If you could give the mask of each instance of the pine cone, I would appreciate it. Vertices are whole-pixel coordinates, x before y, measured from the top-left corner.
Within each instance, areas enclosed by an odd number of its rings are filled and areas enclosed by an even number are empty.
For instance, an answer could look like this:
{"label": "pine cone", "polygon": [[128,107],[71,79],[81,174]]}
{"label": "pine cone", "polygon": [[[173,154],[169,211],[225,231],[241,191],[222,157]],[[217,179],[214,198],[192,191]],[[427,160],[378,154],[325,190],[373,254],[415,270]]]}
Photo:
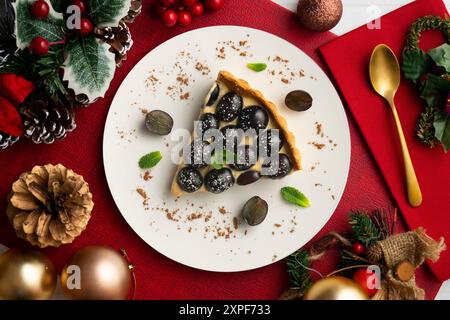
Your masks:
{"label": "pine cone", "polygon": [[41,248],[49,246],[57,247],[63,244],[71,243],[85,229],[90,218],[93,207],[92,195],[89,191],[88,183],[79,175],[59,164],[55,166],[49,165],[34,167],[31,172],[25,172],[13,183],[11,192],[8,201],[7,215],[16,232],[17,236]]}
{"label": "pine cone", "polygon": [[122,19],[127,23],[133,23],[136,17],[141,13],[142,9],[142,1],[140,0],[132,0],[131,3],[130,9],[128,12],[127,16]]}
{"label": "pine cone", "polygon": [[0,149],[5,149],[7,148],[19,140],[19,137],[14,137],[4,133],[0,132]]}
{"label": "pine cone", "polygon": [[60,140],[65,138],[68,132],[72,131],[76,128],[75,117],[75,113],[71,104],[67,102],[66,106],[61,102],[49,100],[43,100],[33,97],[29,97],[25,102],[19,106],[19,112],[21,115],[24,127],[24,136],[31,138],[34,143],[38,144],[42,143],[51,144],[57,140]]}
{"label": "pine cone", "polygon": [[133,42],[130,31],[127,25],[124,21],[120,21],[118,26],[114,27],[96,28],[94,32],[97,38],[102,40],[110,45],[109,51],[115,54],[115,58],[117,67],[119,67],[122,65],[122,61],[126,60],[128,51],[132,48]]}

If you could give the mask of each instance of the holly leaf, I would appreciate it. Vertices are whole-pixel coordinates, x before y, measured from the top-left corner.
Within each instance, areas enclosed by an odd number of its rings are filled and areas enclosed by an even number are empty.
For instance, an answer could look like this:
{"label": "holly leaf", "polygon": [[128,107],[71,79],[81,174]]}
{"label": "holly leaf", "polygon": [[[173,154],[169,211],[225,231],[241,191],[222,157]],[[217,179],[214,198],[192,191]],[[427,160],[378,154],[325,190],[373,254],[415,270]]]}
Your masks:
{"label": "holly leaf", "polygon": [[131,0],[89,0],[89,14],[93,23],[99,27],[112,26],[116,26],[122,18],[126,16],[129,10],[131,4]]}
{"label": "holly leaf", "polygon": [[444,112],[442,112],[437,115],[436,115],[434,123],[435,132],[435,136],[441,143],[446,153],[450,148],[450,115]]}
{"label": "holly leaf", "polygon": [[434,107],[441,107],[445,105],[447,99],[447,95],[450,90],[450,81],[438,76],[432,74],[428,74],[427,80],[424,81],[422,85],[421,98],[425,100],[429,106]]}
{"label": "holly leaf", "polygon": [[403,52],[403,62],[402,69],[404,73],[405,78],[414,81],[412,82],[417,82],[423,74],[428,73],[431,68],[431,60],[429,56],[424,52],[419,49],[417,50],[409,50]]}
{"label": "holly leaf", "polygon": [[15,20],[15,27],[16,43],[18,48],[25,49],[34,38],[39,36],[45,38],[50,42],[54,42],[65,38],[65,25],[62,14],[55,11],[50,3],[49,5],[50,9],[48,17],[42,20],[38,20],[31,14],[30,7],[31,3],[35,0],[17,0],[14,6],[16,19]]}
{"label": "holly leaf", "polygon": [[50,2],[55,11],[58,12],[63,13],[67,6],[68,5],[67,0],[50,0]]}
{"label": "holly leaf", "polygon": [[428,54],[438,66],[445,68],[447,72],[450,72],[450,45],[446,43],[442,45],[429,51]]}
{"label": "holly leaf", "polygon": [[109,46],[105,43],[99,43],[93,34],[87,37],[81,37],[74,41],[70,42],[67,46],[67,57],[64,63],[64,80],[68,81],[68,86],[74,90],[76,94],[86,94],[91,102],[98,97],[103,97],[114,75],[115,69],[115,55],[108,50]]}

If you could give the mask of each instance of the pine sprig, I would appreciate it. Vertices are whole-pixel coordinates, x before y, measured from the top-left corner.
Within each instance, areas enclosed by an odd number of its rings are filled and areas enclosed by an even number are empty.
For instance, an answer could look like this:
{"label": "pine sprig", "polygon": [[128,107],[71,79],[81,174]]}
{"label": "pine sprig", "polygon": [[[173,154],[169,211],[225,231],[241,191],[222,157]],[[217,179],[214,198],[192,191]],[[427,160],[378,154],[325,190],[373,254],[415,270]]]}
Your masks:
{"label": "pine sprig", "polygon": [[349,223],[352,227],[353,232],[356,238],[367,248],[375,242],[384,239],[380,231],[372,220],[369,214],[365,211],[353,211],[355,212],[350,212],[349,217]]}
{"label": "pine sprig", "polygon": [[13,54],[9,54],[0,64],[0,73],[13,73],[21,75],[35,84],[38,89],[42,89],[40,93],[45,93],[48,97],[57,100],[66,95],[67,91],[61,79],[59,72],[63,66],[64,60],[64,52],[63,45],[53,45],[48,54],[37,58],[32,55],[28,50],[23,50]]}
{"label": "pine sprig", "polygon": [[312,284],[312,279],[308,269],[309,267],[309,256],[307,251],[300,249],[286,258],[287,271],[290,279],[291,287],[297,289],[301,292],[306,291]]}
{"label": "pine sprig", "polygon": [[435,135],[435,131],[434,124],[436,112],[436,108],[431,106],[427,106],[418,119],[416,131],[416,135],[419,141],[420,141],[429,147],[432,148],[436,146],[437,142]]}

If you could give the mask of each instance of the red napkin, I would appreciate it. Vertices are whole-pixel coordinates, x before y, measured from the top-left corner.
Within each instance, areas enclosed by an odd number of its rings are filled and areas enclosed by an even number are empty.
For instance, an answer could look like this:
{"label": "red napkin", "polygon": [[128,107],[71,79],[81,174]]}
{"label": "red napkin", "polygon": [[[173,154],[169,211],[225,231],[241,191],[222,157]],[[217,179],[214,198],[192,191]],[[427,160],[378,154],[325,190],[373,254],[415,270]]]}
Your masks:
{"label": "red napkin", "polygon": [[[373,48],[382,42],[390,46],[400,59],[405,41],[405,37],[410,25],[418,18],[427,15],[445,16],[447,12],[442,0],[418,0],[381,18],[381,29],[371,30],[365,25],[331,42],[320,49],[381,171],[390,190],[408,225],[412,229],[423,226],[433,238],[444,236],[450,244],[450,203],[448,199],[450,182],[450,154],[445,154],[441,147],[431,150],[425,147],[415,139],[415,124],[424,105],[416,90],[407,80],[403,79],[396,97],[396,104],[422,191],[423,195],[423,205],[416,209],[408,205],[405,189],[405,178],[400,148],[392,115],[385,101],[373,91],[370,85],[368,73],[368,64]],[[441,281],[450,278],[450,251],[445,251],[437,264],[429,264],[435,274]],[[433,32],[424,35],[422,46],[424,50],[434,47],[442,43],[442,35]]]}
{"label": "red napkin", "polygon": [[[131,26],[134,44],[123,67],[118,69],[105,98],[77,114],[77,129],[64,140],[49,146],[35,145],[24,140],[4,151],[0,151],[0,242],[10,247],[27,246],[25,242],[17,239],[5,216],[6,197],[14,180],[24,171],[29,170],[35,165],[50,163],[61,163],[83,175],[88,182],[93,193],[95,205],[92,218],[87,228],[73,244],[43,250],[59,269],[75,251],[87,245],[98,244],[125,248],[136,269],[137,283],[136,299],[276,299],[288,285],[284,262],[277,263],[254,271],[231,273],[215,273],[196,270],[171,261],[155,251],[140,239],[126,223],[117,209],[110,194],[103,171],[102,150],[103,129],[109,105],[120,84],[131,69],[144,55],[159,44],[176,35],[191,29],[219,24],[240,25],[268,31],[289,41],[301,48],[321,64],[316,49],[335,37],[332,33],[316,33],[308,32],[298,25],[295,15],[268,0],[251,1],[237,0],[227,0],[225,8],[218,12],[195,19],[190,28],[166,28],[150,14],[149,1],[144,0],[144,8],[142,13]],[[352,154],[350,174],[345,193],[333,217],[317,237],[330,231],[348,228],[346,212],[359,207],[370,209],[389,206],[391,202],[364,144],[350,119],[352,142]],[[438,282],[421,268],[418,272],[418,282],[426,290],[428,298],[433,298],[439,286]],[[327,268],[332,268],[332,261],[324,261]]]}

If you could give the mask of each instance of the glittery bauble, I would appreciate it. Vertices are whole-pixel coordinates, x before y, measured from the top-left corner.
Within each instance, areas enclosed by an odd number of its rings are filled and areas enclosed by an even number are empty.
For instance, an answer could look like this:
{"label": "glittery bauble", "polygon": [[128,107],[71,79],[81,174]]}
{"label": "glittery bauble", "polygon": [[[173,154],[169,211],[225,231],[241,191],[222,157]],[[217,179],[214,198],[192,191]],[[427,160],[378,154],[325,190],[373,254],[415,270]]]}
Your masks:
{"label": "glittery bauble", "polygon": [[301,23],[309,29],[316,31],[324,31],[332,29],[340,20],[342,16],[343,10],[343,6],[341,0],[299,0],[297,10],[297,14]]}
{"label": "glittery bauble", "polygon": [[45,256],[39,252],[35,251],[22,251],[15,249],[11,249],[0,256],[0,300],[4,299],[9,300],[41,300],[48,299],[53,295],[56,285],[56,273],[52,262]]}
{"label": "glittery bauble", "polygon": [[94,300],[125,300],[130,292],[132,280],[132,276],[129,264],[121,254],[112,248],[103,246],[90,246],[82,249],[75,253],[69,260],[64,267],[61,273],[61,283],[64,294],[68,297],[73,299]]}
{"label": "glittery bauble", "polygon": [[369,298],[363,289],[355,282],[347,278],[338,276],[333,276],[324,278],[314,283],[306,293],[304,297],[305,300],[368,300]]}

